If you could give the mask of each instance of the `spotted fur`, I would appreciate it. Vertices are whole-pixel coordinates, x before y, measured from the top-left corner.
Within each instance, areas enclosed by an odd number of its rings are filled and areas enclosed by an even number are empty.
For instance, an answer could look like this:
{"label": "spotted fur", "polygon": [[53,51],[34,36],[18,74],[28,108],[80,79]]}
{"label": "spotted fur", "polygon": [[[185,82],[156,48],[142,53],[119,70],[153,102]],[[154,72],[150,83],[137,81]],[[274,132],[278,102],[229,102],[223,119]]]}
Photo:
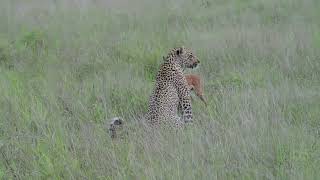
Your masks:
{"label": "spotted fur", "polygon": [[[190,91],[187,81],[182,71],[186,68],[193,68],[197,66],[200,61],[194,54],[191,50],[183,47],[179,47],[171,50],[166,57],[157,74],[156,79],[155,87],[149,101],[148,111],[146,116],[147,122],[153,125],[167,125],[177,127],[181,127],[184,123],[191,122],[193,118],[191,102]],[[178,107],[181,103],[181,117],[179,117],[178,112]]]}

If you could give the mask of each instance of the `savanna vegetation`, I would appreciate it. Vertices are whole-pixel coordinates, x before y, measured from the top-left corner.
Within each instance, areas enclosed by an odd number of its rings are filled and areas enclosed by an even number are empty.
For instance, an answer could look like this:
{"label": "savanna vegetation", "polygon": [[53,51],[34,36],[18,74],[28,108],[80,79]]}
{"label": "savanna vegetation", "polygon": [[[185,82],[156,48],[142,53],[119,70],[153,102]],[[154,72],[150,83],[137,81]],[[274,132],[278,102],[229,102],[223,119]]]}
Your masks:
{"label": "savanna vegetation", "polygon": [[[0,179],[291,179],[316,179],[320,177],[320,2],[316,0],[148,0],[69,0],[0,0]],[[194,49],[201,62],[200,68],[185,71],[201,75],[205,83],[204,92],[209,103],[206,108],[198,98],[193,98],[194,124],[179,133],[162,133],[151,141],[139,128],[138,123],[147,109],[147,103],[153,87],[156,73],[164,55],[172,48],[181,45]],[[107,123],[111,117],[122,116],[132,131],[128,138],[112,141],[107,131]]]}

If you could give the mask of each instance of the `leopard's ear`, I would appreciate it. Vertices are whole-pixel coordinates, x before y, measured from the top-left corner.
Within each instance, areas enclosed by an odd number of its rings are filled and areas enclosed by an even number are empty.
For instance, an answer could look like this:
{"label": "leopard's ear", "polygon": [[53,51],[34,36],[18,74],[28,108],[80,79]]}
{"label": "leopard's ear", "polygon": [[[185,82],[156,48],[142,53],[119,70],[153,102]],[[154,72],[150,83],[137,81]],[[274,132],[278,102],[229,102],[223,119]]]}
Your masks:
{"label": "leopard's ear", "polygon": [[185,50],[184,46],[183,46],[179,48],[178,48],[176,52],[177,55],[179,55],[183,54]]}

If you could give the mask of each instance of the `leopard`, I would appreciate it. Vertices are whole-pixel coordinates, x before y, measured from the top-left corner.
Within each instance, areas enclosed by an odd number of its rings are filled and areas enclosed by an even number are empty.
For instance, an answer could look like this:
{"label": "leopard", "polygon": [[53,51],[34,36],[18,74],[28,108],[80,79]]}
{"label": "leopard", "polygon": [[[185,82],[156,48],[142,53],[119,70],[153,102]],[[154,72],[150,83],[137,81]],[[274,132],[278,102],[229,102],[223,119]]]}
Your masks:
{"label": "leopard", "polygon": [[[164,61],[161,65],[156,76],[156,80],[153,92],[150,97],[149,102],[148,110],[146,116],[147,123],[155,126],[178,127],[182,127],[186,123],[193,122],[192,106],[191,102],[190,89],[187,81],[185,76],[183,72],[186,68],[195,68],[200,62],[199,58],[195,54],[190,48],[186,48],[184,46],[171,49],[167,55],[164,59]],[[179,117],[178,109],[181,105],[181,114]]]}
{"label": "leopard", "polygon": [[[203,84],[202,80],[200,76],[195,74],[186,74],[185,77],[187,81],[190,91],[194,91],[197,97],[203,102],[206,107],[207,105],[207,103],[204,97],[203,90]],[[164,55],[163,58],[164,62],[166,59],[166,58]],[[192,97],[191,98],[192,100]]]}
{"label": "leopard", "polygon": [[[148,109],[143,118],[149,127],[161,127],[173,129],[181,129],[185,124],[193,122],[192,108],[190,91],[191,89],[183,72],[187,68],[196,68],[200,62],[199,58],[195,54],[191,49],[182,46],[180,47],[176,47],[171,49],[165,58],[158,71],[156,77],[153,91],[149,98]],[[123,127],[124,121],[120,116],[112,119],[111,123],[109,125],[109,131],[112,138],[117,136],[116,128]]]}

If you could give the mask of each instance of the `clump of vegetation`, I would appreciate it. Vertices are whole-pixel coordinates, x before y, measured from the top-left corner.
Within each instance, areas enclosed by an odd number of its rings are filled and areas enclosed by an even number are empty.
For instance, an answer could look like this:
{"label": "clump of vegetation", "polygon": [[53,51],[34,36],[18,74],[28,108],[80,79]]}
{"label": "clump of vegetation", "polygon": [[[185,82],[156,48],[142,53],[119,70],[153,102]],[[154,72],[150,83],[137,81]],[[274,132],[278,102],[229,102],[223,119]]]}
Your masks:
{"label": "clump of vegetation", "polygon": [[43,31],[37,31],[33,30],[33,31],[28,32],[24,34],[21,40],[21,43],[26,47],[30,48],[33,52],[37,53],[41,53],[40,52],[47,49],[47,42],[46,37]]}
{"label": "clump of vegetation", "polygon": [[0,35],[0,65],[1,65],[5,67],[9,67],[9,68],[13,66],[13,64],[12,60],[10,56],[11,56],[11,53],[10,44],[6,38]]}

